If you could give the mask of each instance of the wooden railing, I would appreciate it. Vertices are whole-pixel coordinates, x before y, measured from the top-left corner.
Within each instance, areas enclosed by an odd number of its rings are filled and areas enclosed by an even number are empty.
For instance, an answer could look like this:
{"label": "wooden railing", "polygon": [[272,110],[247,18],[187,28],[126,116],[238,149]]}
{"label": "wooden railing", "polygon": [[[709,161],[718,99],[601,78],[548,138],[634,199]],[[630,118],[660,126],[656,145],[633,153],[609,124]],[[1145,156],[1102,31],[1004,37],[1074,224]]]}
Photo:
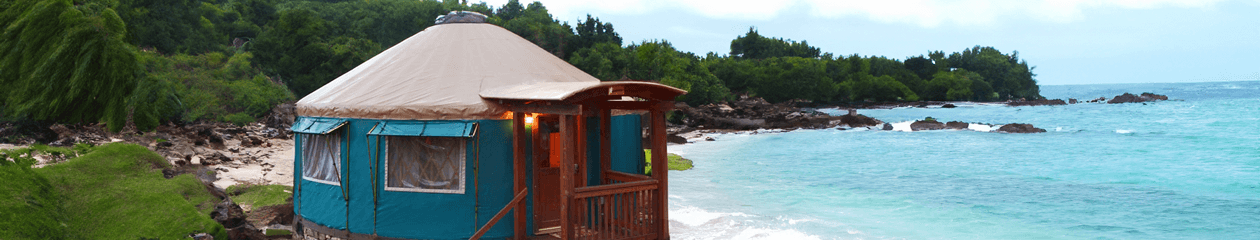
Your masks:
{"label": "wooden railing", "polygon": [[657,238],[659,216],[656,212],[656,194],[658,194],[658,181],[647,177],[614,172],[606,172],[604,180],[612,184],[584,187],[575,189],[570,218],[574,228],[572,239],[652,239]]}
{"label": "wooden railing", "polygon": [[[478,240],[506,214],[509,210],[513,210],[518,204],[527,194],[527,190],[521,190],[511,201],[492,218],[488,222],[475,232],[473,236],[468,239],[472,240]],[[521,209],[517,209],[517,211],[521,211]]]}

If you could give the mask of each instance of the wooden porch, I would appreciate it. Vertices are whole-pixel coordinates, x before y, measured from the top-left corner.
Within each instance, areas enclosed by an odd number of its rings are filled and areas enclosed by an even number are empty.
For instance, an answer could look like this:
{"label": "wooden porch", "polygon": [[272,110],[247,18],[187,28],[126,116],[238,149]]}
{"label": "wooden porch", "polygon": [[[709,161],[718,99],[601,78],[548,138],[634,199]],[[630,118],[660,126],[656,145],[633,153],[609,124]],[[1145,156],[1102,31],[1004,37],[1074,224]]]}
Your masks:
{"label": "wooden porch", "polygon": [[[513,112],[514,180],[514,192],[527,192],[526,167],[532,167],[536,182],[540,173],[537,164],[531,164],[526,152],[531,142],[538,142],[537,126],[533,128],[534,134],[526,134],[526,128],[516,127],[529,125],[527,119],[542,116],[555,119],[560,154],[555,164],[559,169],[557,197],[535,189],[535,203],[545,197],[559,202],[558,225],[540,232],[526,228],[528,217],[524,211],[513,211],[512,223],[515,239],[668,239],[668,171],[654,171],[652,176],[634,173],[625,173],[611,170],[611,131],[610,124],[613,111],[632,111],[647,114],[643,120],[649,122],[648,145],[644,147],[658,153],[666,153],[665,126],[665,113],[672,109],[674,98],[686,92],[660,84],[644,82],[605,82],[578,86],[537,86],[561,94],[514,97],[533,90],[530,86],[509,90],[499,94],[483,94],[483,98],[499,103]],[[587,117],[598,118],[599,142],[598,170],[598,182],[587,182]],[[652,154],[652,169],[668,169],[666,154]],[[500,216],[512,209],[527,209],[519,194],[510,205],[500,211]],[[478,232],[482,233],[495,223],[496,217]],[[542,120],[535,120],[532,124],[540,124]],[[539,215],[537,206],[534,215]]]}

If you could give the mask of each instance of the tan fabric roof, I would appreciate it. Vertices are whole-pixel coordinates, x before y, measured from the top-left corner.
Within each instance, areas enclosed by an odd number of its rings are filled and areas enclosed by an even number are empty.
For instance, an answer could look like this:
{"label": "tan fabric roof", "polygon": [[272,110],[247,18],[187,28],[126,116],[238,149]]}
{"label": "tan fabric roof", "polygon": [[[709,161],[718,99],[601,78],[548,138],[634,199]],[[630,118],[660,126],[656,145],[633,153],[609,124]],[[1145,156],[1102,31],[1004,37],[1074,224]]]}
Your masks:
{"label": "tan fabric roof", "polygon": [[599,80],[505,29],[489,24],[462,23],[434,25],[377,55],[298,101],[297,114],[303,116],[344,117],[349,118],[420,120],[447,119],[502,119],[505,111],[502,107],[483,99],[480,94],[483,90],[518,85],[529,85],[539,83],[571,83],[578,82],[594,86],[599,84]]}
{"label": "tan fabric roof", "polygon": [[658,83],[633,81],[611,81],[609,82],[545,82],[497,87],[488,89],[481,92],[480,96],[484,98],[522,100],[551,100],[556,101],[565,100],[577,93],[598,88],[609,87],[644,87],[661,89],[671,93],[669,98],[685,93],[686,91]]}

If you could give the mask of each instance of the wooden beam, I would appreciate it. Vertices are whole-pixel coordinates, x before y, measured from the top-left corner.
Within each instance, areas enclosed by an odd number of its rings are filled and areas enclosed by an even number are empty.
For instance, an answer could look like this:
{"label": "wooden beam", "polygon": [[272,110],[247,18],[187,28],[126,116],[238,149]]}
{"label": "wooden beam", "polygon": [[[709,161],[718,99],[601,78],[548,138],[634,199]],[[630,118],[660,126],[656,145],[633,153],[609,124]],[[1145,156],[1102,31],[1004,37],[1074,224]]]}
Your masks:
{"label": "wooden beam", "polygon": [[663,109],[659,107],[651,110],[650,117],[651,126],[650,129],[650,143],[652,150],[652,177],[656,179],[659,185],[655,200],[657,219],[659,238],[663,239],[667,239],[669,235],[668,212],[668,170],[666,142],[665,115]]}
{"label": "wooden beam", "polygon": [[561,191],[560,201],[560,218],[561,240],[568,240],[572,234],[573,230],[569,222],[570,206],[574,187],[572,179],[573,173],[574,154],[572,154],[575,147],[575,116],[571,115],[564,115],[560,116],[560,132],[563,149],[563,156],[560,165],[559,183]]}
{"label": "wooden beam", "polygon": [[604,179],[608,178],[604,175],[611,170],[611,115],[611,109],[603,108],[605,109],[600,109],[599,116],[599,124],[600,162],[599,181],[603,184],[610,184]]}
{"label": "wooden beam", "polygon": [[549,114],[566,115],[582,115],[582,106],[575,104],[571,104],[547,102],[531,102],[513,101],[513,102],[504,102],[508,109],[514,112],[524,112]]}
{"label": "wooden beam", "polygon": [[594,104],[597,107],[603,109],[619,109],[642,110],[646,110],[654,108],[657,106],[657,103],[652,102],[640,101],[604,101],[602,102],[598,102]]}
{"label": "wooden beam", "polygon": [[[526,127],[524,119],[526,114],[522,112],[514,112],[513,117],[513,178],[513,191],[521,192],[526,190],[525,183],[526,176],[525,165],[529,164],[526,159],[525,147],[527,148],[525,131]],[[520,240],[527,236],[526,233],[525,202],[516,203],[516,209],[520,209],[513,212],[513,231],[512,236],[516,239]]]}
{"label": "wooden beam", "polygon": [[515,208],[516,204],[521,202],[522,199],[527,195],[527,191],[520,191],[512,200],[491,219],[476,232],[469,240],[478,240],[506,214],[510,210],[514,210],[519,213],[525,208]]}

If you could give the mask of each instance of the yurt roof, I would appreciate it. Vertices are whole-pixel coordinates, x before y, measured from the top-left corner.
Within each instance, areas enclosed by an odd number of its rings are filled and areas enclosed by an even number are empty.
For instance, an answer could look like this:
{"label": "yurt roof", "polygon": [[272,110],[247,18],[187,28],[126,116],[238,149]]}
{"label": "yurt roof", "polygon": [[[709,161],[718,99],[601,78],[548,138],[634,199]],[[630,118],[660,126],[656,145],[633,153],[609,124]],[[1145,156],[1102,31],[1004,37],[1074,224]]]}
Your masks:
{"label": "yurt roof", "polygon": [[[375,56],[303,98],[297,102],[297,114],[303,116],[413,120],[457,119],[502,119],[506,108],[480,96],[483,91],[490,90],[498,97],[507,97],[499,89],[514,89],[548,91],[537,86],[558,83],[566,89],[539,94],[555,97],[565,95],[564,91],[577,91],[600,85],[599,80],[507,30],[495,25],[480,23],[435,24]],[[513,86],[536,86],[523,88],[513,88]],[[525,95],[530,92],[518,92]]]}

